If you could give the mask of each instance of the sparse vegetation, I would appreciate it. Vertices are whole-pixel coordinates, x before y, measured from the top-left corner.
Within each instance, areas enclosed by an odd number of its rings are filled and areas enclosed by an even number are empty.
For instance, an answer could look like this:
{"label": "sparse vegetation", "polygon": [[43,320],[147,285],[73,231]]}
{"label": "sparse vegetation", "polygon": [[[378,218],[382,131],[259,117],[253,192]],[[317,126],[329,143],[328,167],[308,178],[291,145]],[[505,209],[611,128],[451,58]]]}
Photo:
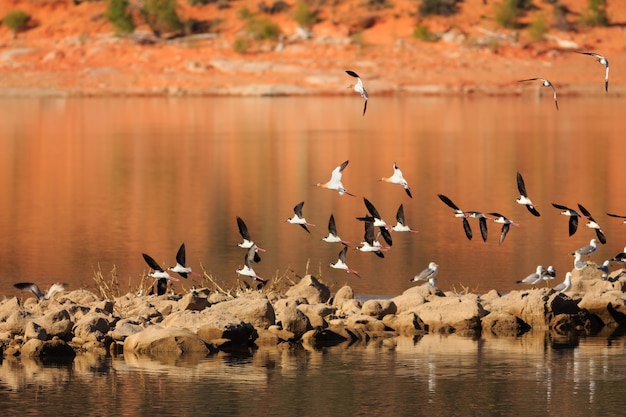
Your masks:
{"label": "sparse vegetation", "polygon": [[528,28],[528,32],[530,39],[534,42],[538,42],[542,41],[544,36],[547,32],[548,28],[546,19],[544,13],[538,13],[535,17],[530,24]]}
{"label": "sparse vegetation", "polygon": [[517,28],[520,26],[518,20],[521,17],[528,11],[534,7],[531,0],[504,0],[496,10],[495,17],[496,22],[503,27],[508,28]]}
{"label": "sparse vegetation", "polygon": [[364,4],[367,9],[370,10],[379,10],[393,7],[392,3],[388,0],[364,0]]}
{"label": "sparse vegetation", "polygon": [[265,1],[261,1],[258,5],[259,11],[263,13],[271,15],[281,13],[287,10],[289,6],[285,1],[281,0],[277,0],[271,5],[266,5]]}
{"label": "sparse vegetation", "polygon": [[132,15],[129,10],[129,0],[109,0],[107,8],[103,16],[111,23],[118,34],[124,34],[133,33],[135,26]]}
{"label": "sparse vegetation", "polygon": [[294,19],[299,26],[306,29],[310,29],[312,26],[320,21],[317,10],[312,8],[309,4],[303,1],[299,1],[293,14]]}
{"label": "sparse vegetation", "polygon": [[606,9],[607,5],[607,0],[589,0],[588,5],[586,12],[582,15],[581,20],[582,23],[589,26],[609,26],[609,21]]}
{"label": "sparse vegetation", "polygon": [[458,12],[458,3],[462,0],[422,0],[420,5],[418,9],[420,16],[424,17],[432,15],[436,15],[447,16],[455,14]]}
{"label": "sparse vegetation", "polygon": [[430,31],[428,26],[422,24],[418,24],[415,28],[413,32],[413,37],[419,40],[427,42],[433,42],[438,40],[438,36],[431,32]]}
{"label": "sparse vegetation", "polygon": [[144,5],[142,9],[142,13],[147,23],[156,36],[161,36],[165,34],[170,34],[178,32],[183,29],[183,24],[176,10],[176,0],[145,0]]}
{"label": "sparse vegetation", "polygon": [[246,22],[245,26],[246,30],[251,38],[255,40],[277,40],[281,32],[280,27],[276,24],[267,18],[263,18],[253,17]]}
{"label": "sparse vegetation", "polygon": [[3,18],[2,23],[9,28],[15,33],[26,30],[31,19],[30,15],[24,11],[20,10],[14,10],[7,13]]}
{"label": "sparse vegetation", "polygon": [[248,52],[249,48],[249,40],[241,36],[239,36],[234,39],[233,46],[233,50],[238,53],[240,54],[244,54]]}
{"label": "sparse vegetation", "polygon": [[[114,265],[111,271],[108,279],[105,279],[101,269],[100,264],[98,264],[96,269],[94,267],[93,274],[93,280],[95,281],[96,287],[101,297],[107,300],[113,300],[121,295],[118,276],[116,266]],[[143,282],[140,284],[143,285]]]}

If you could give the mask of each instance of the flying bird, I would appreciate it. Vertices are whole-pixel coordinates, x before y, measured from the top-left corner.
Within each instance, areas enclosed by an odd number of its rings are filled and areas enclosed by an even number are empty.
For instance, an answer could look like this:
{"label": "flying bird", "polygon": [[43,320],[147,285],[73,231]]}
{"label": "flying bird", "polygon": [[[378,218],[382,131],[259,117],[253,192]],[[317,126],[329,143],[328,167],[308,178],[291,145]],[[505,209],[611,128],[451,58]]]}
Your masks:
{"label": "flying bird", "polygon": [[323,240],[330,243],[340,243],[346,246],[348,246],[348,242],[343,240],[338,236],[334,216],[335,215],[331,214],[329,219],[328,228],[329,233],[328,236],[322,238],[322,241]]}
{"label": "flying bird", "polygon": [[502,224],[501,232],[499,242],[500,246],[504,241],[506,236],[510,229],[510,225],[513,225],[519,228],[519,224],[504,216],[498,213],[489,213],[489,215],[494,216],[493,222],[497,223]]}
{"label": "flying bird", "polygon": [[347,194],[351,196],[355,196],[346,190],[341,181],[343,171],[350,161],[347,160],[338,166],[332,171],[330,180],[325,183],[317,183],[316,186],[328,189],[337,191],[340,195]]}
{"label": "flying bird", "polygon": [[32,293],[36,297],[38,301],[50,299],[56,293],[64,291],[65,287],[64,284],[57,283],[53,284],[47,289],[45,293],[42,293],[38,285],[34,283],[26,282],[19,283],[15,283],[14,287],[20,290]]}
{"label": "flying bird", "polygon": [[364,226],[365,230],[364,239],[356,249],[362,252],[372,252],[381,258],[385,258],[383,252],[387,250],[387,248],[382,248],[379,242],[375,239],[374,234],[374,226],[372,220],[364,220]]}
{"label": "flying bird", "polygon": [[595,60],[605,67],[605,92],[608,92],[609,74],[609,63],[607,58],[603,56],[596,53],[578,51],[574,51],[580,54],[583,54],[591,56],[595,58]]}
{"label": "flying bird", "polygon": [[388,177],[383,177],[378,181],[382,181],[390,183],[402,185],[405,190],[406,194],[412,199],[412,194],[411,194],[409,186],[407,182],[404,178],[402,172],[395,162],[394,163],[393,168],[393,172],[392,176]]}
{"label": "flying bird", "polygon": [[287,222],[300,225],[303,229],[310,233],[309,228],[308,230],[307,226],[315,226],[314,224],[308,223],[304,217],[302,215],[302,208],[304,204],[304,201],[303,201],[299,203],[294,207],[294,216],[291,218],[287,218]]}
{"label": "flying bird", "polygon": [[428,267],[420,272],[420,273],[414,276],[409,282],[420,282],[425,281],[429,282],[431,286],[436,286],[435,278],[438,273],[438,265],[434,262],[430,262]]}
{"label": "flying bird", "polygon": [[363,83],[360,77],[354,72],[350,70],[346,70],[346,73],[351,76],[357,79],[356,83],[354,85],[350,85],[349,88],[353,88],[355,92],[359,93],[361,97],[365,100],[364,102],[363,115],[365,114],[367,107],[368,94],[364,87]]}
{"label": "flying bird", "polygon": [[520,197],[516,198],[516,202],[522,205],[525,205],[529,212],[535,216],[540,216],[540,213],[536,209],[528,196],[523,178],[520,172],[518,170],[517,175],[517,182],[518,190],[520,193]]}
{"label": "flying bird", "polygon": [[182,243],[176,255],[176,265],[173,267],[169,267],[168,269],[173,272],[177,273],[184,278],[188,278],[189,274],[200,276],[200,274],[193,272],[191,268],[185,266],[186,260],[186,254],[185,245],[186,244]]}
{"label": "flying bird", "polygon": [[[241,217],[237,216],[236,218],[238,226],[239,232],[243,240],[241,243],[238,243],[238,246],[245,249],[248,249],[256,244],[251,238],[247,228],[246,224]],[[265,250],[257,246],[257,250],[254,255],[254,262],[259,263],[261,259],[257,252],[265,252]]]}
{"label": "flying bird", "polygon": [[605,235],[600,226],[593,218],[588,210],[580,204],[578,204],[579,209],[580,209],[582,214],[589,220],[585,225],[585,226],[594,230],[596,234],[598,239],[602,244],[606,244],[607,240]]}
{"label": "flying bird", "polygon": [[350,268],[347,266],[346,261],[347,246],[344,246],[342,250],[340,251],[338,255],[338,260],[334,263],[330,263],[330,267],[337,269],[342,269],[346,271],[348,273],[352,273],[358,277],[360,277],[360,276],[357,271]]}
{"label": "flying bird", "polygon": [[546,87],[551,87],[553,92],[553,97],[556,107],[557,110],[559,110],[557,99],[557,95],[556,90],[552,83],[548,80],[543,78],[535,77],[537,78],[532,78],[528,79],[520,80],[517,82],[522,82],[538,80],[542,81],[542,85]]}
{"label": "flying bird", "polygon": [[569,216],[569,236],[571,236],[577,231],[578,223],[578,218],[582,216],[575,210],[565,206],[553,203],[551,204],[557,209],[561,210],[560,214],[562,215]]}
{"label": "flying bird", "polygon": [[490,219],[486,215],[480,212],[474,211],[468,211],[467,213],[470,218],[478,218],[479,222],[479,226],[481,234],[481,236],[484,242],[486,242],[488,234],[487,225],[487,219]]}
{"label": "flying bird", "polygon": [[626,224],[626,216],[622,215],[613,214],[609,213],[606,214],[611,217],[623,219],[623,223]]}
{"label": "flying bird", "polygon": [[565,278],[565,280],[561,283],[552,288],[554,289],[553,290],[557,292],[562,293],[566,292],[570,290],[572,285],[571,278],[572,275],[571,272],[567,272]]}
{"label": "flying bird", "polygon": [[154,272],[148,274],[148,276],[158,279],[164,279],[172,281],[179,281],[179,279],[175,277],[170,276],[154,259],[147,254],[143,253],[142,255],[144,259],[148,265]]}
{"label": "flying bird", "polygon": [[380,215],[378,211],[372,203],[368,199],[364,197],[364,203],[370,215],[371,216],[359,217],[356,219],[363,221],[371,221],[374,227],[379,227],[380,232],[383,238],[388,245],[392,247],[392,238],[390,233],[388,229],[390,228]]}
{"label": "flying bird", "polygon": [[244,266],[240,269],[236,270],[236,273],[249,277],[256,281],[260,281],[264,285],[267,281],[256,274],[255,270],[251,266],[251,264],[254,259],[254,254],[258,249],[256,245],[252,245],[248,250],[244,258]]}
{"label": "flying bird", "polygon": [[454,216],[462,219],[464,231],[467,237],[470,241],[472,238],[472,233],[470,225],[468,219],[468,214],[459,209],[459,207],[454,204],[447,196],[440,194],[437,195],[441,200],[443,202],[448,206],[454,210],[455,212]]}
{"label": "flying bird", "polygon": [[416,233],[419,231],[411,229],[407,224],[406,225],[403,204],[400,204],[400,205],[397,211],[396,216],[397,223],[391,229],[396,232],[409,232]]}

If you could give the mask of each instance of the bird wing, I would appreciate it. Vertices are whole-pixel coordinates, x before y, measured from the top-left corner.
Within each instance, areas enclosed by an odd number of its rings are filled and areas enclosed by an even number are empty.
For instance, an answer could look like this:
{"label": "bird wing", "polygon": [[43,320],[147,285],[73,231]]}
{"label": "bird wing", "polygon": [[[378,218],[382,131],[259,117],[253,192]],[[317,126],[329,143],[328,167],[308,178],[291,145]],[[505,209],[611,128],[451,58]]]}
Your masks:
{"label": "bird wing", "polygon": [[481,233],[482,238],[486,243],[488,233],[487,226],[486,218],[484,217],[480,217],[479,220],[479,225]]}
{"label": "bird wing", "polygon": [[364,226],[365,230],[364,239],[368,244],[373,245],[374,237],[374,229],[373,222],[368,220],[364,220]]}
{"label": "bird wing", "polygon": [[462,218],[463,223],[463,227],[466,235],[469,240],[473,239],[472,238],[472,233],[470,225],[468,219],[465,217]]}
{"label": "bird wing", "polygon": [[530,213],[537,217],[541,216],[540,215],[540,214],[536,209],[534,206],[530,205],[526,205],[526,207]]}
{"label": "bird wing", "polygon": [[346,262],[347,247],[345,245],[341,251],[340,251],[338,255],[338,259],[343,263],[345,264]]}
{"label": "bird wing", "polygon": [[572,212],[576,212],[575,211],[568,207],[554,203],[552,203],[553,207],[554,207],[560,210],[566,211],[567,210]]}
{"label": "bird wing", "polygon": [[508,232],[510,228],[510,224],[506,223],[502,225],[501,233],[499,241],[499,244],[502,245]]}
{"label": "bird wing", "polygon": [[366,112],[368,99],[367,93],[363,88],[363,94],[362,94],[365,98],[363,112],[363,116],[364,116]]}
{"label": "bird wing", "polygon": [[251,240],[249,234],[247,227],[245,223],[242,218],[237,216],[237,221],[239,232],[243,239],[250,241]]}
{"label": "bird wing", "polygon": [[304,201],[303,201],[299,203],[294,207],[294,213],[300,218],[302,218],[302,210],[304,203]]}
{"label": "bird wing", "polygon": [[595,222],[595,221],[592,217],[589,211],[584,207],[580,204],[578,204],[578,206],[583,215],[590,220]]}
{"label": "bird wing", "polygon": [[442,202],[443,202],[448,206],[453,209],[459,211],[461,211],[458,206],[455,205],[447,196],[440,194],[438,194],[438,196]]}
{"label": "bird wing", "polygon": [[176,259],[177,263],[184,267],[185,266],[186,258],[185,244],[183,243],[182,243],[176,255]]}
{"label": "bird wing", "polygon": [[571,236],[577,231],[578,223],[578,216],[570,216],[569,223],[568,221],[569,229],[569,236]]}
{"label": "bird wing", "polygon": [[380,215],[377,210],[371,202],[364,197],[364,202],[369,213],[374,217],[380,219],[382,219]]}
{"label": "bird wing", "polygon": [[150,256],[144,253],[142,253],[142,255],[144,259],[150,268],[156,271],[164,272],[161,266]]}
{"label": "bird wing", "polygon": [[381,226],[380,228],[379,226],[380,232],[381,234],[386,243],[390,246],[392,246],[392,238],[390,233],[386,228]]}
{"label": "bird wing", "polygon": [[20,290],[30,292],[35,295],[38,299],[42,299],[44,297],[43,296],[37,284],[26,282],[22,283],[18,283],[14,284],[14,287]]}
{"label": "bird wing", "polygon": [[603,244],[606,244],[607,241],[605,236],[601,229],[595,229],[598,240]]}
{"label": "bird wing", "polygon": [[606,213],[608,216],[618,218],[626,219],[626,216],[614,214],[608,213]]}
{"label": "bird wing", "polygon": [[360,78],[357,73],[354,73],[356,72],[350,70],[346,70],[346,73],[351,76],[356,78]]}
{"label": "bird wing", "polygon": [[553,98],[555,102],[556,109],[559,110],[557,98],[557,95],[555,87],[550,82],[550,87],[552,88],[553,92]]}
{"label": "bird wing", "polygon": [[331,174],[331,178],[329,182],[331,184],[341,184],[342,173],[343,169],[347,166],[348,162],[349,161],[345,161],[344,163],[334,169]]}
{"label": "bird wing", "polygon": [[337,236],[336,226],[334,216],[335,215],[331,214],[329,219],[328,228],[330,234],[334,236]]}
{"label": "bird wing", "polygon": [[403,204],[400,204],[396,214],[396,219],[400,224],[405,225],[405,219],[403,207]]}
{"label": "bird wing", "polygon": [[522,176],[520,172],[518,170],[517,175],[517,183],[518,189],[521,195],[525,197],[527,197],[527,194],[524,181]]}

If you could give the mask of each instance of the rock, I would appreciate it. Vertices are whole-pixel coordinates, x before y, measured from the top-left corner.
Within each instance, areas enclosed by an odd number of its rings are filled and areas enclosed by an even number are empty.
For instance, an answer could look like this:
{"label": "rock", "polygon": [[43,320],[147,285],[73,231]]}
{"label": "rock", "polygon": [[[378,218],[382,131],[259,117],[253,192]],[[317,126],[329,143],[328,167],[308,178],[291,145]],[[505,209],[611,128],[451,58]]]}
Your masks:
{"label": "rock", "polygon": [[188,331],[178,328],[164,328],[158,325],[154,325],[147,328],[140,332],[127,337],[124,342],[124,352],[128,352],[155,357],[165,354],[167,356],[178,356],[190,353],[204,353],[208,354],[210,350],[206,343],[198,336]]}
{"label": "rock", "polygon": [[306,304],[301,304],[296,307],[307,316],[312,327],[315,328],[324,328],[328,325],[325,318],[335,313],[336,309],[326,304],[316,304],[312,305]]}
{"label": "rock", "polygon": [[443,328],[449,326],[458,331],[464,330],[476,331],[480,331],[480,318],[487,314],[476,297],[439,297],[423,304],[416,306],[413,310],[428,327],[429,331],[438,331]]}
{"label": "rock", "polygon": [[279,322],[282,329],[293,333],[296,339],[300,339],[303,334],[312,329],[310,322],[306,314],[299,310],[298,310],[296,306],[289,306],[283,310],[277,318],[277,325]]}
{"label": "rock", "polygon": [[0,330],[8,332],[14,335],[20,335],[24,334],[25,329],[30,321],[33,319],[33,315],[29,312],[25,310],[19,309],[13,312],[4,322],[0,322]]}
{"label": "rock", "polygon": [[335,332],[335,331],[328,329],[317,329],[315,330],[311,330],[307,332],[302,336],[301,341],[304,346],[309,347],[316,349],[323,347],[328,347],[337,345],[346,342],[348,339],[347,335],[345,336]]}
{"label": "rock", "polygon": [[45,329],[49,337],[58,337],[65,340],[71,338],[71,335],[73,324],[70,319],[70,315],[66,309],[60,309],[56,310],[48,311],[41,318],[37,318],[36,321],[39,325]]}
{"label": "rock", "polygon": [[254,327],[258,329],[262,328],[266,329],[275,323],[275,313],[273,307],[269,302],[265,296],[257,293],[251,293],[235,299],[212,305],[211,308],[214,311],[223,311],[231,313],[237,317],[240,321],[251,323]]}
{"label": "rock", "polygon": [[37,339],[43,341],[47,340],[47,333],[44,328],[43,328],[33,321],[29,321],[24,331],[24,340]]}
{"label": "rock", "polygon": [[85,306],[90,305],[101,299],[91,292],[83,289],[73,291],[60,293],[63,295],[56,298],[61,303],[65,303],[70,300],[72,303]]}
{"label": "rock", "polygon": [[116,325],[114,329],[110,332],[110,336],[117,341],[124,341],[127,337],[139,332],[143,330],[143,327],[135,323],[130,322],[127,320],[120,320]]}
{"label": "rock", "polygon": [[419,316],[413,312],[405,312],[398,314],[390,314],[383,317],[382,320],[386,327],[393,329],[397,334],[404,335],[412,335],[424,333],[426,332],[426,326]]}
{"label": "rock", "polygon": [[385,316],[389,314],[395,314],[397,308],[394,302],[390,300],[368,300],[363,303],[361,310],[361,314],[374,317],[380,320]]}
{"label": "rock", "polygon": [[308,304],[313,304],[326,303],[330,297],[330,291],[328,287],[320,282],[314,277],[310,275],[306,275],[295,285],[290,288],[286,292],[286,296],[306,299]]}
{"label": "rock", "polygon": [[185,294],[178,303],[180,310],[190,310],[199,311],[205,309],[209,304],[208,299],[194,292],[190,292]]}
{"label": "rock", "polygon": [[495,336],[507,336],[516,337],[528,331],[532,328],[519,318],[509,313],[503,312],[493,312],[482,318],[481,322],[483,334],[487,334]]}
{"label": "rock", "polygon": [[22,309],[21,308],[19,301],[16,297],[14,297],[0,302],[0,323],[7,321],[8,318],[17,311]]}
{"label": "rock", "polygon": [[347,300],[353,300],[355,297],[354,292],[352,288],[346,285],[338,290],[334,297],[332,302],[332,306],[338,309],[342,309],[343,303]]}
{"label": "rock", "polygon": [[105,312],[109,314],[113,314],[114,304],[112,301],[108,300],[102,300],[104,301],[97,302],[93,304],[93,310],[97,312]]}
{"label": "rock", "polygon": [[93,341],[100,342],[104,341],[110,329],[110,326],[106,316],[100,313],[94,313],[90,313],[82,318],[74,325],[73,330],[74,336],[82,339],[85,341]]}
{"label": "rock", "polygon": [[626,324],[626,303],[625,294],[620,291],[610,291],[602,293],[585,293],[576,307],[583,309],[596,316],[608,327],[613,328]]}
{"label": "rock", "polygon": [[425,295],[430,295],[430,291],[428,294],[425,294],[425,289],[421,286],[415,286],[417,287],[412,287],[406,290],[402,294],[391,299],[396,307],[396,313],[398,314],[404,312],[413,311],[415,307],[416,307],[425,303],[426,299]]}
{"label": "rock", "polygon": [[247,346],[253,343],[257,336],[254,326],[249,323],[244,323],[231,313],[215,311],[205,315],[206,321],[197,331],[198,336],[209,342],[220,339],[227,340],[230,346]]}
{"label": "rock", "polygon": [[53,340],[48,341],[44,341],[37,339],[31,339],[24,344],[21,349],[21,355],[25,357],[30,357],[38,359],[45,363],[50,363],[71,361],[76,355],[75,351],[64,341],[58,338],[53,338]]}

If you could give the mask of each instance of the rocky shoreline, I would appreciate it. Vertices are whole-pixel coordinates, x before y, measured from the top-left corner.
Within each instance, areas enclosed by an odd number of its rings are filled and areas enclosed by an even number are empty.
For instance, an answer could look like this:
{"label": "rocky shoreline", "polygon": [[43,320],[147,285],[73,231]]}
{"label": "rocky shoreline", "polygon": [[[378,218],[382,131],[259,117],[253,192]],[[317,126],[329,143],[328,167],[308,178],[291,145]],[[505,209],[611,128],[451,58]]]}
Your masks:
{"label": "rocky shoreline", "polygon": [[9,298],[0,302],[0,345],[3,357],[28,357],[45,362],[70,361],[78,354],[86,352],[106,356],[127,353],[149,358],[176,357],[189,354],[200,355],[246,350],[257,347],[288,347],[301,346],[314,349],[343,344],[366,343],[377,340],[434,333],[455,334],[476,338],[483,336],[516,337],[532,330],[549,331],[559,335],[595,335],[602,331],[614,332],[626,324],[626,278],[618,270],[604,281],[595,266],[591,265],[580,271],[572,270],[572,288],[566,293],[556,292],[550,288],[537,288],[515,291],[502,295],[493,290],[483,295],[446,293],[428,284],[410,288],[400,295],[387,299],[359,300],[349,286],[342,287],[334,294],[313,276],[307,275],[284,293],[250,290],[235,297],[208,289],[194,290],[182,295],[140,296],[129,294],[108,301],[86,290],[57,293],[49,300]]}

